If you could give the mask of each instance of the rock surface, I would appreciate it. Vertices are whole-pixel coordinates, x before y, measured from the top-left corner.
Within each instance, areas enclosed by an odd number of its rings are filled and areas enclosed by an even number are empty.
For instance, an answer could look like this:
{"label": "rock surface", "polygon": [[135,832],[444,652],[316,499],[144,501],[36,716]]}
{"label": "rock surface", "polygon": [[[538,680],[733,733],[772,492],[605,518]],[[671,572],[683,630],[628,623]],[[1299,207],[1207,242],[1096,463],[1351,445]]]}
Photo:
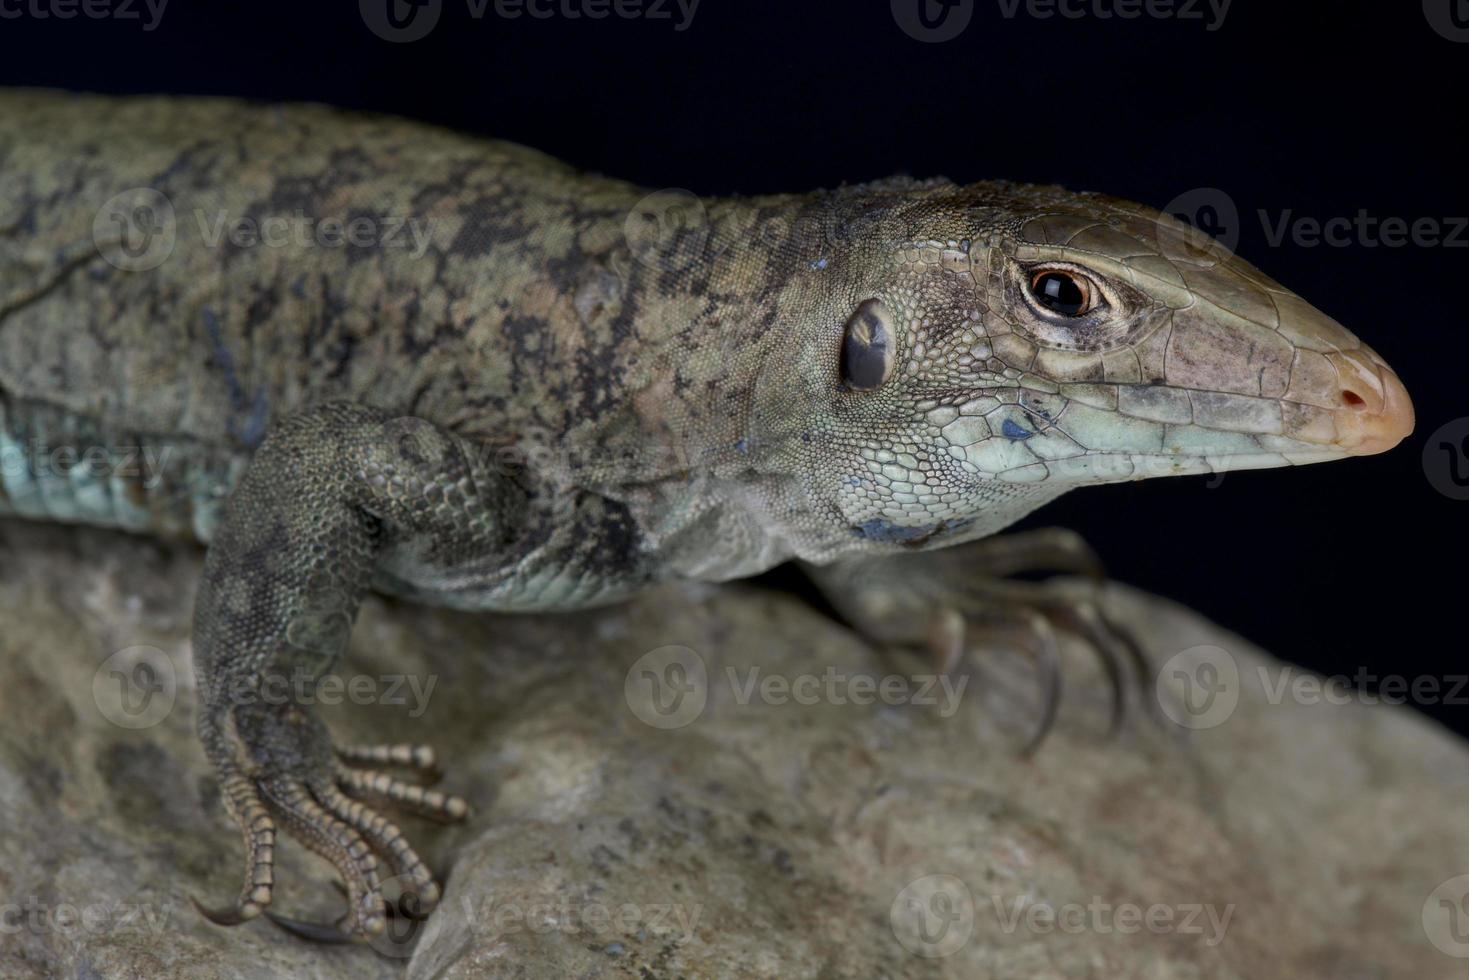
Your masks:
{"label": "rock surface", "polygon": [[[200,555],[118,535],[0,523],[0,977],[692,977],[1219,978],[1428,978],[1466,975],[1469,876],[1469,750],[1406,709],[1311,702],[1309,687],[1274,696],[1288,669],[1183,609],[1116,587],[1108,607],[1140,634],[1171,688],[1159,703],[1186,727],[1139,712],[1119,738],[1107,739],[1107,688],[1091,656],[1069,651],[1061,724],[1033,759],[1019,757],[1038,704],[1030,663],[1001,649],[975,656],[945,687],[898,681],[924,665],[881,655],[795,597],[750,586],[663,589],[624,607],[560,617],[468,616],[371,599],[363,611],[347,665],[358,686],[326,713],[341,740],[433,742],[448,770],[445,783],[477,804],[473,820],[453,829],[400,820],[434,866],[451,870],[444,903],[429,921],[376,948],[308,945],[261,921],[227,930],[201,920],[189,899],[222,906],[235,895],[243,856],[194,736],[188,622]],[[340,910],[328,867],[291,844],[279,858],[277,907],[295,916],[329,922]]]}

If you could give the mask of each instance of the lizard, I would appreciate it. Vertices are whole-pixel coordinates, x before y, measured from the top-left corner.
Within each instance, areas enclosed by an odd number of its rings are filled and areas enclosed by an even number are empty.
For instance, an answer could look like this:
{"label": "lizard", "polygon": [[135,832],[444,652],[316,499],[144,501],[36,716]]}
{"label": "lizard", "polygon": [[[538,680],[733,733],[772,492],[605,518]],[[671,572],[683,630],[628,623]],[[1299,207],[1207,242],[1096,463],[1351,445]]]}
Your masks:
{"label": "lizard", "polygon": [[[729,581],[797,560],[838,612],[870,638],[957,655],[987,616],[1021,625],[1043,653],[1061,629],[1118,650],[1095,610],[1010,573],[1092,562],[1078,536],[1062,530],[993,535],[1072,488],[1149,477],[1304,464],[1387,451],[1413,429],[1412,402],[1397,375],[1349,330],[1187,223],[1139,204],[1050,186],[896,178],[802,194],[701,198],[585,173],[530,149],[417,123],[314,106],[181,97],[119,98],[16,89],[0,96],[0,513],[196,540],[207,547],[192,623],[200,740],[245,843],[245,880],[231,908],[206,913],[229,925],[271,913],[275,848],[283,831],[332,862],[344,885],[349,909],[333,929],[348,941],[385,928],[384,868],[416,886],[425,913],[442,889],[382,805],[460,820],[469,804],[412,778],[437,766],[426,745],[340,746],[299,696],[263,697],[272,680],[318,681],[339,661],[368,590],[469,610],[560,611],[613,602],[662,581]],[[124,446],[149,465],[119,466]]]}

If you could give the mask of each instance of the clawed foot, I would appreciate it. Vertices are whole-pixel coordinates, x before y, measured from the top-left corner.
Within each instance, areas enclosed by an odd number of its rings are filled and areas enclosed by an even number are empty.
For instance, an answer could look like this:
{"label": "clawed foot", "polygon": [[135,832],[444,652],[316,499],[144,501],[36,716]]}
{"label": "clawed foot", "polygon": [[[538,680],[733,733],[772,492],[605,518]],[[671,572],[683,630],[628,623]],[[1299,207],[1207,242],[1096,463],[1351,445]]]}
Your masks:
{"label": "clawed foot", "polygon": [[[1044,529],[982,540],[951,551],[895,556],[882,561],[814,569],[817,581],[832,604],[863,633],[881,644],[927,648],[939,673],[953,672],[974,642],[976,633],[1001,634],[1014,640],[1036,663],[1042,694],[1040,718],[1022,753],[1034,754],[1054,726],[1062,695],[1061,638],[1067,635],[1081,639],[1098,655],[1109,679],[1112,697],[1110,733],[1120,732],[1132,701],[1128,691],[1149,686],[1152,668],[1133,635],[1110,620],[1102,609],[1101,592],[1105,580],[1100,560],[1078,535],[1061,529]],[[1067,574],[1083,577],[1083,585],[1012,579],[1012,575]]]}
{"label": "clawed foot", "polygon": [[[286,932],[299,938],[318,943],[339,945],[354,943],[360,938],[343,929],[341,921],[330,925],[286,917],[267,910],[264,914],[272,923]],[[431,908],[423,906],[424,896],[414,891],[406,889],[401,891],[396,900],[383,900],[388,921],[402,919],[417,922],[425,921]],[[348,889],[339,880],[334,885],[344,899],[348,899]],[[200,912],[209,913],[201,907]]]}
{"label": "clawed foot", "polygon": [[[195,904],[206,917],[219,925],[235,925],[265,914],[282,927],[304,937],[326,941],[354,941],[382,934],[390,915],[426,916],[441,897],[439,884],[396,825],[367,805],[364,800],[387,802],[445,822],[464,820],[470,809],[464,800],[362,765],[400,766],[430,777],[436,774],[434,754],[427,746],[395,745],[333,749],[324,726],[297,706],[244,706],[225,713],[223,726],[201,725],[201,734],[219,770],[225,805],[244,833],[246,848],[245,884],[233,909],[211,910]],[[345,887],[348,912],[332,926],[302,922],[268,913],[274,889],[274,863],[277,829],[281,827],[334,865]],[[379,871],[384,866],[401,885],[403,895],[392,908],[384,899]]]}
{"label": "clawed foot", "polygon": [[1100,601],[1100,581],[1092,581],[1081,589],[1060,587],[1050,582],[999,581],[974,582],[968,589],[971,612],[963,621],[977,630],[997,630],[1011,634],[1035,662],[1042,693],[1042,708],[1035,730],[1021,753],[1029,757],[1039,748],[1055,724],[1062,696],[1062,681],[1060,635],[1068,635],[1079,639],[1097,655],[1107,675],[1111,698],[1109,737],[1117,735],[1125,724],[1133,699],[1128,693],[1135,690],[1145,705],[1150,703],[1147,692],[1151,678],[1151,666],[1135,637],[1107,617]]}

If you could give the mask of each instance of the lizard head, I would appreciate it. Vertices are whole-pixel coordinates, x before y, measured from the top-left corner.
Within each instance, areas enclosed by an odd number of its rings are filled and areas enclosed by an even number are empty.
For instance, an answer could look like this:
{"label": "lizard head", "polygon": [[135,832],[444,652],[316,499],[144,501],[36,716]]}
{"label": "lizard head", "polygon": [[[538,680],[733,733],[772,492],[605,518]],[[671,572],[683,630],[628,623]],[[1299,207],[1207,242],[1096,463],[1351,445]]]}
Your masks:
{"label": "lizard head", "polygon": [[847,527],[870,541],[914,545],[990,533],[1034,508],[1072,487],[1144,478],[1301,464],[1385,451],[1401,441],[1413,427],[1413,407],[1397,375],[1351,332],[1219,245],[1176,219],[1128,202],[1053,188],[992,184],[909,193],[887,213],[902,232],[883,246],[855,250],[840,305],[806,349],[815,360],[803,379],[808,396],[822,402],[823,445],[833,447],[842,465],[829,492]]}

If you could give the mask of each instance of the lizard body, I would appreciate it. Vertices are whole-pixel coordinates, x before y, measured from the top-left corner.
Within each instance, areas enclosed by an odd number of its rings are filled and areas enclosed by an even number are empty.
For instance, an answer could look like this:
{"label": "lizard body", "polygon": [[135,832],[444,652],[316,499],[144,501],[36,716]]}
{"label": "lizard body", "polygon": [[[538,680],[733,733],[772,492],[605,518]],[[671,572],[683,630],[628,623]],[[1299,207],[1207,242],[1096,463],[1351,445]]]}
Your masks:
{"label": "lizard body", "polygon": [[[199,730],[250,850],[239,919],[269,905],[274,834],[283,825],[337,864],[349,886],[353,935],[383,927],[375,854],[436,897],[438,891],[396,829],[349,796],[381,795],[458,816],[463,803],[379,775],[359,777],[335,764],[326,731],[303,708],[240,698],[274,673],[331,669],[367,587],[464,608],[562,609],[612,600],[659,580],[741,578],[794,558],[810,564],[854,621],[896,641],[927,630],[929,609],[961,604],[939,586],[865,570],[908,567],[930,549],[984,539],[1072,487],[1125,479],[1311,462],[1388,449],[1412,428],[1412,408],[1397,376],[1351,333],[1222,248],[1140,205],[1055,188],[897,179],[824,192],[704,201],[577,172],[536,152],[418,125],[307,107],[261,107],[220,100],[108,99],[17,92],[0,97],[0,357],[0,512],[194,537],[210,545],[196,612],[195,653],[203,698]],[[133,473],[53,464],[99,448],[112,461],[126,447],[149,463]],[[414,764],[419,754],[384,749],[347,753],[349,761]],[[340,242],[354,222],[372,234]]]}

